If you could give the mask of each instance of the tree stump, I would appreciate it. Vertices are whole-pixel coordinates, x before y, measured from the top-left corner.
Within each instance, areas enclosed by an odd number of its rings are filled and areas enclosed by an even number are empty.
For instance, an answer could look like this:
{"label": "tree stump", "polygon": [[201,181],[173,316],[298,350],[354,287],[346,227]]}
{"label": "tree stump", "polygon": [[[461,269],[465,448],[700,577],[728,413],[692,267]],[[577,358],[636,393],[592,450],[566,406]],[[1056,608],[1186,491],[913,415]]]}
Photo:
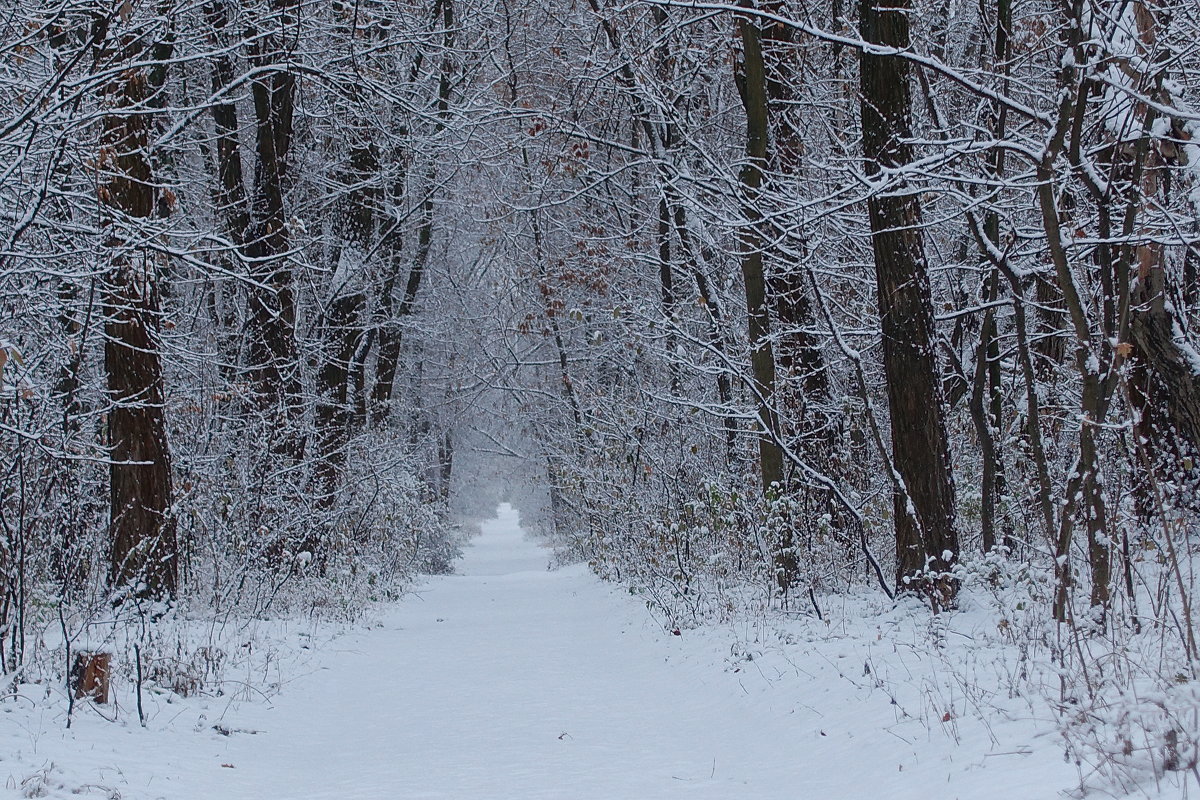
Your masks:
{"label": "tree stump", "polygon": [[76,653],[70,675],[70,682],[73,689],[75,698],[89,697],[98,704],[107,704],[109,700],[111,655],[105,652],[85,652]]}

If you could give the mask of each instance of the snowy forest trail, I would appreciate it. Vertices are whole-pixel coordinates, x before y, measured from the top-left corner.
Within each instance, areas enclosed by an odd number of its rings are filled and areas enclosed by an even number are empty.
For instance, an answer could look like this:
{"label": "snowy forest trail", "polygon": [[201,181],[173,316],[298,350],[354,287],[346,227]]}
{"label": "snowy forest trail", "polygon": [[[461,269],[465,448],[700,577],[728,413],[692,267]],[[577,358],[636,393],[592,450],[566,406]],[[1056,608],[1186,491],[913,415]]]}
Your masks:
{"label": "snowy forest trail", "polygon": [[885,796],[898,799],[928,797],[932,786],[944,799],[1054,798],[1070,776],[1052,747],[1038,757],[1001,752],[979,732],[954,739],[911,719],[901,724],[888,696],[842,674],[827,657],[804,652],[786,673],[755,661],[730,659],[728,640],[699,631],[664,632],[634,599],[591,575],[583,565],[548,570],[551,553],[524,537],[515,511],[502,505],[498,518],[486,522],[452,575],[430,578],[411,596],[387,608],[379,625],[343,637],[315,655],[315,670],[291,680],[270,703],[239,703],[180,737],[153,737],[133,726],[122,736],[96,722],[79,733],[90,746],[48,740],[39,748],[43,758],[109,765],[106,781],[118,770],[123,798],[263,800],[653,800],[683,797],[707,800],[850,800]]}
{"label": "snowy forest trail", "polygon": [[339,654],[327,668],[289,689],[263,717],[261,735],[230,737],[222,760],[234,768],[222,770],[212,790],[227,798],[406,798],[606,798],[794,798],[800,748],[788,731],[730,696],[720,703],[700,670],[691,672],[669,660],[643,627],[630,623],[638,609],[593,578],[581,565],[548,571],[549,552],[524,539],[514,511],[503,509],[470,546],[455,575],[434,578],[413,597],[395,607],[382,630],[371,632],[369,649]]}

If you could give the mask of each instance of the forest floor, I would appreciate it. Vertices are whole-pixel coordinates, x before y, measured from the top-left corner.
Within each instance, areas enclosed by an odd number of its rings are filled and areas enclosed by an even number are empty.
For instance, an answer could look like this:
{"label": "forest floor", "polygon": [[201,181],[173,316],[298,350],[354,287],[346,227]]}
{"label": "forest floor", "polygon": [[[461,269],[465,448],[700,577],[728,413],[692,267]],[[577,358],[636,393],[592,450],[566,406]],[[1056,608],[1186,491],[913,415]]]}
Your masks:
{"label": "forest floor", "polygon": [[664,632],[637,599],[595,578],[581,565],[549,570],[550,552],[523,537],[515,512],[503,506],[498,518],[486,523],[452,576],[430,578],[412,595],[380,611],[377,621],[314,648],[306,668],[270,699],[198,703],[192,697],[154,706],[145,729],[131,713],[111,724],[94,709],[80,710],[70,731],[50,703],[6,704],[0,718],[0,798],[23,796],[256,800],[331,799],[646,800],[673,798],[795,800],[1056,798],[1080,783],[1077,767],[1065,761],[1053,721],[1036,716],[1037,703],[972,709],[969,685],[959,697],[931,692],[926,662],[887,642],[876,618],[839,633],[830,625],[819,646],[769,635],[752,624]]}

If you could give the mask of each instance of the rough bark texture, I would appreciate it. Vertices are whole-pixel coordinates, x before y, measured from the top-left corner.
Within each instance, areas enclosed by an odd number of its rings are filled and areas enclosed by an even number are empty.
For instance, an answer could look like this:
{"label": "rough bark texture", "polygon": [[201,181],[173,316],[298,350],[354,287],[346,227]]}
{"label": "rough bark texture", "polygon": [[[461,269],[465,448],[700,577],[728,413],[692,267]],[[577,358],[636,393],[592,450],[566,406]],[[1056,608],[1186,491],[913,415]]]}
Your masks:
{"label": "rough bark texture", "polygon": [[358,351],[361,337],[361,313],[365,303],[362,292],[347,288],[330,301],[323,319],[322,331],[326,344],[326,354],[317,374],[318,396],[315,409],[318,444],[316,456],[317,502],[320,507],[331,507],[336,497],[347,455],[346,451],[354,417],[350,383],[351,366]]}
{"label": "rough bark texture", "polygon": [[70,687],[76,700],[86,697],[98,704],[103,705],[109,703],[111,683],[111,654],[106,652],[91,652],[86,651],[75,653],[69,676]]}
{"label": "rough bark texture", "polygon": [[[942,387],[935,358],[933,314],[921,226],[921,208],[916,191],[899,183],[873,195],[869,206],[891,423],[893,460],[902,486],[893,499],[897,544],[897,588],[927,592],[939,606],[953,601],[955,586],[951,580],[915,581],[914,577],[928,569],[938,573],[948,570],[958,552],[953,485],[950,470]],[[912,161],[909,68],[905,59],[862,53],[860,61],[863,143],[867,175],[879,176],[883,170],[901,168]],[[909,47],[909,0],[900,0],[878,8],[873,0],[862,0],[860,7],[861,34],[867,42],[903,49]]]}
{"label": "rough bark texture", "polygon": [[1172,430],[1184,440],[1181,444],[1194,457],[1200,443],[1200,378],[1194,358],[1194,352],[1184,341],[1174,310],[1166,299],[1165,279],[1161,265],[1147,269],[1144,277],[1140,276],[1134,291],[1135,310],[1131,320],[1131,330],[1139,360],[1145,364],[1152,376],[1147,382],[1148,405],[1160,404],[1166,420],[1156,425],[1152,415],[1148,420],[1152,424],[1145,426],[1146,434],[1163,445],[1159,452],[1173,452],[1165,444],[1163,433]]}
{"label": "rough bark texture", "polygon": [[155,598],[171,597],[176,591],[178,552],[174,519],[171,515],[172,480],[164,412],[163,371],[158,339],[159,309],[154,277],[155,264],[149,252],[126,241],[125,229],[154,214],[155,194],[147,150],[152,116],[129,112],[146,104],[149,86],[142,72],[124,74],[108,88],[109,102],[116,107],[104,118],[101,164],[105,174],[100,189],[102,202],[110,212],[104,244],[111,263],[102,286],[106,337],[104,358],[111,409],[106,419],[110,454],[110,583],[115,589]]}
{"label": "rough bark texture", "polygon": [[[1167,271],[1164,246],[1150,241],[1135,248],[1135,275],[1130,298],[1130,322],[1135,402],[1140,400],[1140,417],[1134,431],[1150,451],[1151,464],[1170,480],[1191,472],[1200,449],[1200,358],[1186,340],[1181,315],[1169,298],[1175,294]],[[1169,167],[1179,158],[1176,142],[1191,139],[1179,120],[1169,120],[1169,141],[1150,141],[1149,134],[1159,113],[1138,104],[1145,117],[1134,179],[1138,184],[1128,226],[1132,228],[1132,218],[1164,200],[1170,182]],[[1147,65],[1168,57],[1158,43],[1158,31],[1164,11],[1158,2],[1138,2],[1133,5],[1141,55]],[[1148,83],[1149,94],[1162,105],[1169,106],[1173,98],[1164,88],[1165,70],[1139,76]],[[1193,254],[1189,249],[1184,268],[1185,281]],[[1185,288],[1185,293],[1196,291],[1193,285]]]}

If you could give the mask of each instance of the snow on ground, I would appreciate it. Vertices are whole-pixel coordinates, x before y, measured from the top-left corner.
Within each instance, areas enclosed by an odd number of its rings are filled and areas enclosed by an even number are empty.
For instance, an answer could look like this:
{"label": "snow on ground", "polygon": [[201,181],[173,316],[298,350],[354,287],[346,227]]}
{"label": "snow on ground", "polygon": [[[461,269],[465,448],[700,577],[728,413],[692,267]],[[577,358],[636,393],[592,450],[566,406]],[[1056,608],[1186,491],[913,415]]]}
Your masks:
{"label": "snow on ground", "polygon": [[1053,798],[1079,783],[1077,769],[1065,762],[1052,719],[1034,719],[1038,705],[1015,697],[1011,707],[973,707],[969,684],[957,695],[921,674],[932,663],[920,657],[917,642],[894,641],[886,620],[867,619],[809,642],[753,627],[663,632],[637,599],[597,580],[581,565],[549,570],[550,553],[523,537],[515,510],[502,505],[498,518],[486,523],[453,576],[430,578],[416,593],[385,609],[377,623],[329,642],[270,701],[211,697],[155,701],[145,730],[127,710],[115,724],[85,708],[66,731],[57,690],[37,689],[47,696],[0,706],[0,798],[27,796],[258,800],[437,799],[653,800],[659,798],[805,800]]}

